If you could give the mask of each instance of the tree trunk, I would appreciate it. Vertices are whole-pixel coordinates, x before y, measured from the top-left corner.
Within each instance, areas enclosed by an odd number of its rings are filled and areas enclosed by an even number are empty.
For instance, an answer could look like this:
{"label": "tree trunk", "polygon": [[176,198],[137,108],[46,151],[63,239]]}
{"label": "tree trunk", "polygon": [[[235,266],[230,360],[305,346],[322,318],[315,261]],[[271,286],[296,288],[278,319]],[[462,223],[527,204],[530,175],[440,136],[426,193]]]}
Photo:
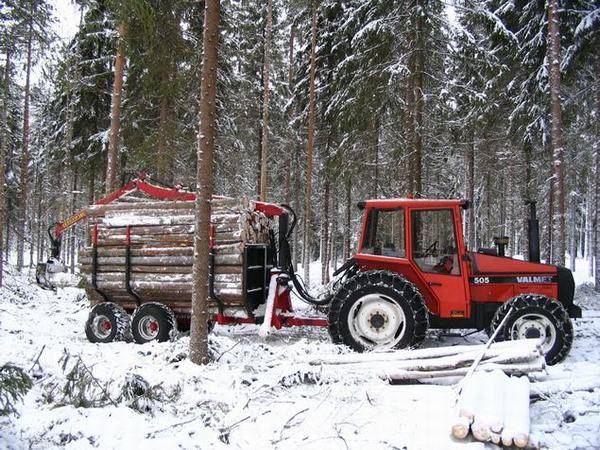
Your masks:
{"label": "tree trunk", "polygon": [[267,10],[266,25],[264,47],[263,76],[263,104],[262,127],[260,185],[260,200],[265,202],[267,198],[268,164],[268,148],[269,126],[269,106],[270,60],[271,46],[272,24],[272,0],[267,0]]}
{"label": "tree trunk", "polygon": [[32,56],[33,22],[34,5],[32,2],[28,30],[26,71],[26,78],[24,94],[23,127],[23,142],[22,140],[23,149],[21,159],[20,200],[17,239],[17,268],[20,272],[24,263],[24,248],[25,226],[28,192],[29,143],[29,118],[30,96],[30,80]]}
{"label": "tree trunk", "polygon": [[161,95],[159,109],[159,127],[157,147],[157,175],[160,180],[167,181],[168,179],[167,140],[168,105],[168,94],[165,93],[167,81],[166,78],[163,82],[163,91]]}
{"label": "tree trunk", "polygon": [[[324,172],[324,184],[323,207],[323,211],[321,231],[321,280],[323,285],[329,281],[328,260],[328,254],[327,250],[328,246],[330,229],[329,230],[330,214],[330,181],[327,167],[325,167]],[[325,165],[327,166],[327,161],[328,155],[325,156]],[[328,144],[326,152],[328,154]]]}
{"label": "tree trunk", "polygon": [[11,51],[11,42],[9,34],[6,45],[6,59],[3,79],[4,86],[2,107],[0,119],[0,287],[2,287],[3,279],[3,262],[4,248],[3,231],[6,224],[7,227],[7,221],[5,204],[6,204],[5,182],[6,160],[9,133],[8,132],[8,102],[10,79]]}
{"label": "tree trunk", "polygon": [[423,0],[417,0],[417,15],[415,27],[415,41],[416,47],[414,69],[414,162],[414,190],[413,194],[417,198],[421,197],[423,193],[422,182],[422,142],[424,97],[423,99],[424,47],[424,5]]}
{"label": "tree trunk", "polygon": [[576,268],[577,246],[577,228],[576,205],[576,200],[574,196],[570,196],[569,208],[570,210],[569,215],[570,213],[569,248],[569,252],[570,256],[569,267],[572,272],[575,272]]}
{"label": "tree trunk", "polygon": [[[75,261],[77,242],[77,227],[71,228],[70,245],[70,271],[72,274],[75,273]],[[78,171],[78,167],[74,164],[73,171],[73,183],[72,187],[73,191],[71,198],[71,215],[75,214],[77,205],[76,196],[79,175]]]}
{"label": "tree trunk", "polygon": [[[593,227],[594,231],[593,246],[593,252],[595,256],[595,290],[600,293],[600,143],[597,138],[594,143],[595,151],[595,158],[594,205],[594,222]],[[597,111],[600,111],[600,90],[596,90],[596,99]],[[597,137],[600,133],[600,123],[596,120],[595,125]]]}
{"label": "tree trunk", "polygon": [[352,233],[351,224],[351,183],[349,176],[346,182],[346,195],[345,228],[344,239],[343,260],[345,261],[350,258],[351,246],[351,237]]}
{"label": "tree trunk", "polygon": [[373,155],[373,183],[372,188],[371,195],[374,199],[378,197],[379,169],[379,124],[378,120],[373,120],[370,127],[371,151]]}
{"label": "tree trunk", "polygon": [[220,6],[220,0],[205,0],[205,7],[203,44],[202,75],[200,109],[200,131],[198,139],[198,148],[195,228],[194,247],[193,276],[192,307],[190,342],[190,360],[197,364],[204,364],[209,362],[208,352],[207,323],[208,318],[209,252],[209,243],[211,212],[211,206],[210,202],[213,190],[213,156],[216,131],[216,98],[219,34]]}
{"label": "tree trunk", "polygon": [[467,210],[468,216],[468,246],[472,251],[476,251],[475,234],[475,181],[474,177],[475,169],[475,136],[471,135],[472,142],[468,144],[467,153],[467,197],[471,203],[471,207]]}
{"label": "tree trunk", "polygon": [[[522,201],[519,210],[523,211],[522,218],[522,224],[523,230],[528,230],[528,220],[530,216],[529,208],[527,206],[527,201],[534,201],[534,198],[532,198],[530,186],[531,186],[531,144],[527,141],[523,143],[522,151],[523,149],[524,173],[525,178],[522,190]],[[527,240],[523,239],[524,245],[521,246],[524,255],[524,259],[528,261],[530,257],[529,252],[529,237],[527,234]]]}
{"label": "tree trunk", "polygon": [[121,104],[122,98],[123,72],[125,60],[123,39],[125,35],[125,27],[123,23],[118,26],[118,38],[117,51],[114,66],[114,77],[111,107],[111,116],[110,133],[107,160],[106,183],[106,192],[107,194],[116,189],[116,182],[120,126]]}
{"label": "tree trunk", "polygon": [[[291,99],[293,95],[294,88],[293,84],[294,62],[294,51],[295,29],[292,24],[290,33],[288,63],[288,93]],[[294,164],[294,151],[290,151],[288,154],[285,181],[285,202],[289,205],[291,201],[291,193],[292,173],[295,167]],[[290,113],[288,119],[291,121],[293,114],[290,107]],[[291,136],[295,136],[294,130]],[[296,248],[292,249],[296,254]]]}
{"label": "tree trunk", "polygon": [[548,5],[548,66],[550,93],[551,148],[552,149],[555,185],[556,190],[555,199],[556,203],[555,220],[557,228],[557,238],[555,256],[556,263],[564,266],[566,249],[565,228],[565,197],[564,174],[564,153],[562,131],[562,113],[561,84],[560,63],[561,59],[560,50],[559,20],[558,11],[558,0],[549,0]]}
{"label": "tree trunk", "polygon": [[308,285],[309,279],[309,274],[311,234],[312,206],[311,202],[312,192],[313,149],[314,145],[315,119],[315,86],[317,31],[317,6],[313,3],[311,26],[310,74],[309,77],[309,99],[308,116],[307,139],[307,156],[306,179],[304,235],[303,256],[304,280]]}

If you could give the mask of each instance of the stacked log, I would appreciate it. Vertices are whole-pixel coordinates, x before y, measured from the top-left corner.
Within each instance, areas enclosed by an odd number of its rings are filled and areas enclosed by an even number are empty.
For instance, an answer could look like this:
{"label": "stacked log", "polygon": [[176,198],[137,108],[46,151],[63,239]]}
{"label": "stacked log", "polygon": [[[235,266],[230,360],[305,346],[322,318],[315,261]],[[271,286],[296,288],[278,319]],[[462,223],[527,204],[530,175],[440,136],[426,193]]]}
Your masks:
{"label": "stacked log", "polygon": [[[325,371],[330,367],[334,370],[338,370],[335,366],[344,365],[344,371],[363,372],[378,374],[381,378],[396,381],[427,379],[446,377],[461,377],[467,374],[471,365],[480,355],[486,345],[461,345],[457,346],[387,352],[379,352],[359,354],[330,355],[313,359],[308,362],[312,365],[322,365]],[[479,366],[483,370],[489,370],[498,369],[507,374],[521,374],[544,371],[545,361],[538,339],[527,339],[525,340],[509,341],[494,343],[486,351]]]}
{"label": "stacked log", "polygon": [[[130,231],[131,253],[130,285],[144,301],[162,301],[177,312],[189,312],[191,300],[194,226],[194,201],[128,201],[90,207],[88,211],[91,234],[97,228],[97,250],[98,260],[96,281],[98,289],[112,300],[120,303],[127,308],[135,308],[135,298],[126,290],[126,254],[127,226]],[[214,226],[215,252],[214,264],[215,282],[215,292],[227,307],[244,307],[243,289],[243,254],[246,245],[268,243],[269,219],[262,213],[255,210],[254,202],[245,199],[213,198],[211,222]],[[105,300],[92,286],[92,247],[87,247],[80,252],[80,267],[86,281],[86,290],[93,303]]]}
{"label": "stacked log", "polygon": [[452,427],[452,436],[461,439],[466,438],[470,431],[476,440],[509,447],[513,445],[520,448],[528,446],[530,437],[529,401],[530,391],[530,385],[527,377],[508,377],[500,371],[481,371],[473,374],[463,388],[457,403],[456,414]]}

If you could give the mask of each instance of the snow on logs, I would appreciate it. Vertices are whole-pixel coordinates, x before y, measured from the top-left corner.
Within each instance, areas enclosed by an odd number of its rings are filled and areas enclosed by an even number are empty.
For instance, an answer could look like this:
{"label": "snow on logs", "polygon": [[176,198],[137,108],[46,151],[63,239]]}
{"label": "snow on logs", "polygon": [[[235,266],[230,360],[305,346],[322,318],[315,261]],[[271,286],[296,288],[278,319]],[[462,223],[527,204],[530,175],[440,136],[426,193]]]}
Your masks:
{"label": "snow on logs", "polygon": [[[325,369],[332,366],[345,365],[345,370],[356,371],[369,371],[377,374],[382,378],[396,381],[458,376],[466,375],[470,367],[483,350],[484,345],[462,345],[456,346],[386,352],[376,352],[360,354],[327,355],[308,361],[312,365],[323,365]],[[545,367],[545,361],[537,338],[528,340],[506,341],[491,344],[490,348],[486,350],[479,367],[486,370],[498,369],[507,374],[520,374],[543,371]]]}
{"label": "snow on logs", "polygon": [[[445,377],[462,377],[467,375],[472,364],[483,354],[475,372],[464,378],[459,385],[461,389],[454,412],[454,418],[451,424],[451,433],[455,438],[463,439],[472,434],[475,439],[500,445],[523,447],[529,444],[529,409],[530,387],[527,377],[517,377],[524,374],[543,371],[546,365],[544,355],[538,338],[492,343],[488,349],[486,345],[462,345],[411,350],[325,355],[308,359],[308,365],[321,366],[321,373],[374,374],[381,378],[396,381],[440,378]],[[543,389],[552,390],[555,386],[549,385]],[[582,383],[580,387],[589,387],[590,383]]]}
{"label": "snow on logs", "polygon": [[471,433],[475,439],[484,442],[491,442],[497,445],[523,447],[528,446],[530,425],[529,410],[529,403],[530,385],[527,377],[509,377],[499,370],[491,371],[478,371],[473,374],[464,385],[457,402],[454,419],[451,430],[454,437],[460,439],[464,439]]}
{"label": "snow on logs", "polygon": [[[194,201],[145,201],[139,200],[91,206],[88,210],[91,228],[97,224],[98,236],[98,262],[96,279],[98,288],[117,302],[134,304],[134,299],[127,292],[125,281],[126,271],[126,227],[130,226],[131,258],[131,287],[145,300],[161,300],[174,308],[189,311],[191,301],[194,225]],[[244,199],[214,198],[211,205],[211,221],[215,228],[215,291],[228,307],[240,307],[244,305],[242,290],[243,282],[243,255],[246,244],[268,243],[269,220],[264,214],[255,210],[254,202]],[[92,247],[86,247],[80,253],[79,261],[82,273],[86,275],[86,290],[92,301],[102,301],[102,297],[91,287],[92,257]]]}

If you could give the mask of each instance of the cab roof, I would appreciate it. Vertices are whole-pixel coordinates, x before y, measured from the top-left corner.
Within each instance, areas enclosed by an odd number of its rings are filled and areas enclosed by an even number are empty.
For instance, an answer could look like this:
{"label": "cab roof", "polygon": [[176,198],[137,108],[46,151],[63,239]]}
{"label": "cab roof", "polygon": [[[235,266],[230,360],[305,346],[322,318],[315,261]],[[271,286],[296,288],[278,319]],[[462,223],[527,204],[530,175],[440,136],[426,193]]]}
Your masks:
{"label": "cab roof", "polygon": [[370,199],[359,203],[359,207],[364,208],[385,208],[408,207],[431,207],[431,208],[460,206],[466,209],[469,207],[469,201],[462,199],[425,199],[403,198],[396,198],[392,199]]}

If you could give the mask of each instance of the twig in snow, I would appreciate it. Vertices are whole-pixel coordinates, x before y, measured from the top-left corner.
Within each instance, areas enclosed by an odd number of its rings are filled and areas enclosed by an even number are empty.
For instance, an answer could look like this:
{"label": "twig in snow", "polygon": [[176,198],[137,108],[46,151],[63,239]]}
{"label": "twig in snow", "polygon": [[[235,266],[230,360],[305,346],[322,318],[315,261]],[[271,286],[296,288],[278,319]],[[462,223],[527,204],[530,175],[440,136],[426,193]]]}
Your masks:
{"label": "twig in snow", "polygon": [[116,402],[111,398],[109,394],[106,390],[99,382],[97,379],[86,365],[82,360],[80,356],[78,359],[82,366],[88,373],[92,379],[96,384],[103,392],[111,403],[116,407],[118,406]]}
{"label": "twig in snow", "polygon": [[216,362],[218,362],[221,358],[223,356],[227,353],[234,349],[234,348],[240,344],[241,340],[238,340],[235,344],[226,350],[221,353],[215,361]]}
{"label": "twig in snow", "polygon": [[469,379],[485,355],[486,352],[489,348],[495,339],[499,332],[504,326],[506,322],[511,315],[515,307],[511,307],[508,311],[506,315],[503,319],[490,338],[480,353],[471,366],[463,379],[457,384],[455,389],[456,395],[456,401],[458,401],[458,397],[461,392],[465,382]]}
{"label": "twig in snow", "polygon": [[146,438],[151,438],[158,434],[176,427],[188,424],[196,420],[200,416],[194,416],[193,418],[185,421],[172,424],[170,426],[153,431],[146,434]]}
{"label": "twig in snow", "polygon": [[[38,363],[38,364],[40,358],[42,354],[45,349],[46,345],[44,344],[41,349],[37,357],[29,370],[30,373]],[[40,367],[41,369],[41,366]]]}

